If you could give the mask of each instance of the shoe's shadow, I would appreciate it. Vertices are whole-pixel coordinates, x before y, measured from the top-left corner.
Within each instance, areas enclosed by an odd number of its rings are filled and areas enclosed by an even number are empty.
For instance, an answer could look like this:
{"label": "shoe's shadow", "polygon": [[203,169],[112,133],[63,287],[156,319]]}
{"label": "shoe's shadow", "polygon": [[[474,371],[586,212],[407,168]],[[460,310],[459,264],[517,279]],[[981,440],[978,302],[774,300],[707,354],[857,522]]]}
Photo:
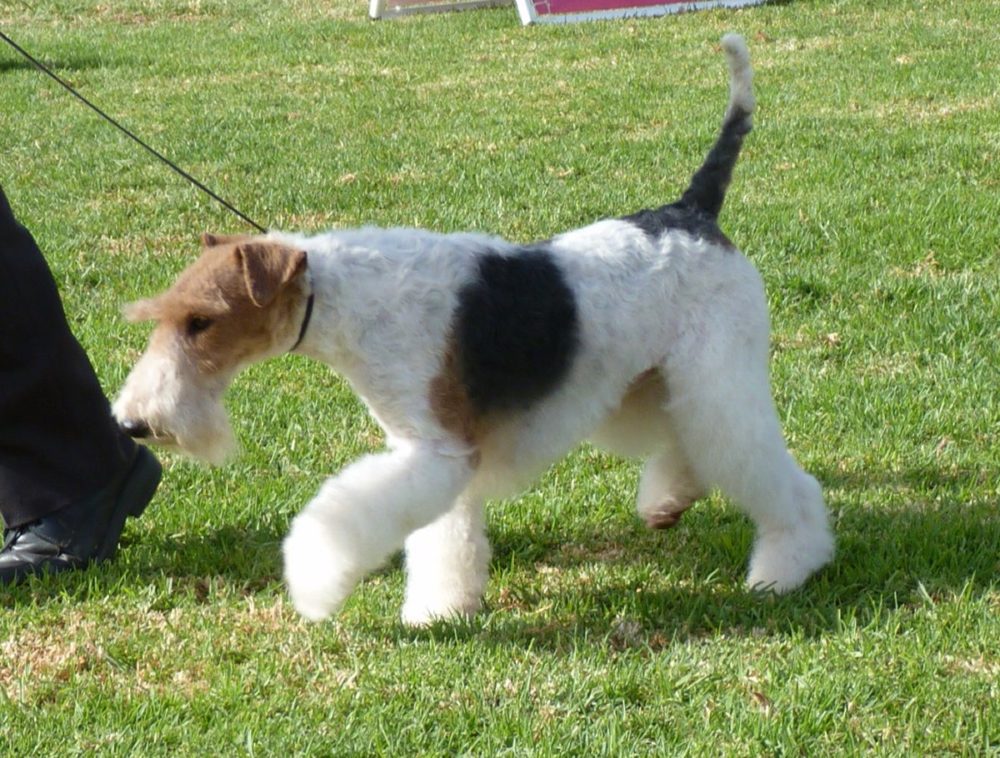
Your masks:
{"label": "shoe's shadow", "polygon": [[138,536],[132,531],[126,531],[120,543],[118,554],[113,561],[59,574],[33,577],[20,585],[8,588],[0,596],[0,605],[10,607],[23,603],[36,603],[54,599],[78,601],[109,596],[122,592],[133,593],[140,587],[156,587],[161,584],[169,585],[169,592],[178,599],[191,595],[196,602],[207,602],[213,590],[224,585],[229,594],[254,594],[264,591],[276,592],[281,590],[280,546],[283,533],[277,528],[232,525],[176,536],[164,534],[152,525],[146,533]]}
{"label": "shoe's shadow", "polygon": [[280,581],[281,573],[280,548],[284,533],[280,527],[264,527],[256,525],[228,525],[178,537],[150,534],[143,538],[143,552],[149,557],[139,565],[133,564],[142,576],[168,575],[176,578],[213,576],[236,582],[260,585]]}

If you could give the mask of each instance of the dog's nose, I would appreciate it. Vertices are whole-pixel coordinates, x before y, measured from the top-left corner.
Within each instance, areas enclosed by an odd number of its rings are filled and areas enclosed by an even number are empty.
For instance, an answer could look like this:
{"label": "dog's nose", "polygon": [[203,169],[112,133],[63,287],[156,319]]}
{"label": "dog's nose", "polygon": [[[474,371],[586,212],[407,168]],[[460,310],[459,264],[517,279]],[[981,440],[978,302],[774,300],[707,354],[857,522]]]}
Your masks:
{"label": "dog's nose", "polygon": [[145,421],[133,419],[127,419],[120,421],[119,426],[122,431],[134,439],[143,439],[149,437],[151,433],[151,429]]}

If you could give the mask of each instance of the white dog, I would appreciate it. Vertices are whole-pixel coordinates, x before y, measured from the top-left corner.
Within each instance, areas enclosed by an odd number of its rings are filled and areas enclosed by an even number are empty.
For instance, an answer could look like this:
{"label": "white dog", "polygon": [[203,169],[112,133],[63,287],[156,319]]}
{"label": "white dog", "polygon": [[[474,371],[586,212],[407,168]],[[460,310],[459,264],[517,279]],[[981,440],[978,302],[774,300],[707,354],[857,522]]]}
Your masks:
{"label": "white dog", "polygon": [[292,350],[328,363],[348,379],[387,434],[387,451],[361,458],[327,481],[293,523],[284,544],[285,575],[295,607],[309,619],[323,619],[336,611],[358,582],[405,544],[408,577],[403,619],[414,624],[479,610],[488,572],[489,548],[484,529],[483,499],[513,494],[586,437],[616,452],[647,457],[638,490],[638,512],[652,528],[670,526],[697,499],[716,486],[742,507],[758,527],[747,586],[782,592],[796,587],[832,558],[834,545],[819,485],[787,453],[768,386],[769,325],[763,286],[757,272],[715,224],[754,107],[748,51],[741,36],[724,37],[732,89],[720,136],[678,203],[596,223],[526,247],[482,234],[439,234],[421,230],[362,228],[310,237],[279,233],[255,237],[203,236],[204,254],[162,295],[130,305],[129,317],[158,321],[147,350],[128,378],[114,409],[122,427],[136,438],[171,445],[213,462],[223,459],[233,440],[220,398],[243,366]]}

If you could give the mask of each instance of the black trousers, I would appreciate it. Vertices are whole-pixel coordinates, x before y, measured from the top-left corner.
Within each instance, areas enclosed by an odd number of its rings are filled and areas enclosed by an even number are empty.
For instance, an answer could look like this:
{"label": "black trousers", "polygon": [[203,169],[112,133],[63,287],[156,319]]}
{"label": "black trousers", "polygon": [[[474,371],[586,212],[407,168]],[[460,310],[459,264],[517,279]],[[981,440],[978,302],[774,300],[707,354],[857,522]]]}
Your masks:
{"label": "black trousers", "polygon": [[51,271],[29,232],[17,222],[0,187],[0,513],[7,528],[23,525],[97,492],[132,460],[135,444],[118,429],[87,355],[70,331]]}

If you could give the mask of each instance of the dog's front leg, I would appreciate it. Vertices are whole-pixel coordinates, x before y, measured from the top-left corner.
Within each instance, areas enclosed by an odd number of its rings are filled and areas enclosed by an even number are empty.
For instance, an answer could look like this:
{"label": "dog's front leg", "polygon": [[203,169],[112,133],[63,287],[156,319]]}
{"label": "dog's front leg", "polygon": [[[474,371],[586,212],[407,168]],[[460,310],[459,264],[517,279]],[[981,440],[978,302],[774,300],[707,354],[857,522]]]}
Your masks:
{"label": "dog's front leg", "polygon": [[488,577],[490,547],[486,536],[483,506],[479,498],[462,495],[449,511],[430,524],[412,533],[405,542],[407,577],[406,598],[402,613],[403,622],[413,625],[424,625],[436,619],[473,614],[479,610]]}
{"label": "dog's front leg", "polygon": [[319,621],[335,612],[364,575],[383,564],[403,543],[408,534],[430,523],[449,510],[472,476],[473,470],[467,458],[441,455],[429,445],[408,442],[387,453],[366,456],[353,463],[323,485],[317,495],[295,519],[283,545],[285,578],[295,607],[306,618]]}

